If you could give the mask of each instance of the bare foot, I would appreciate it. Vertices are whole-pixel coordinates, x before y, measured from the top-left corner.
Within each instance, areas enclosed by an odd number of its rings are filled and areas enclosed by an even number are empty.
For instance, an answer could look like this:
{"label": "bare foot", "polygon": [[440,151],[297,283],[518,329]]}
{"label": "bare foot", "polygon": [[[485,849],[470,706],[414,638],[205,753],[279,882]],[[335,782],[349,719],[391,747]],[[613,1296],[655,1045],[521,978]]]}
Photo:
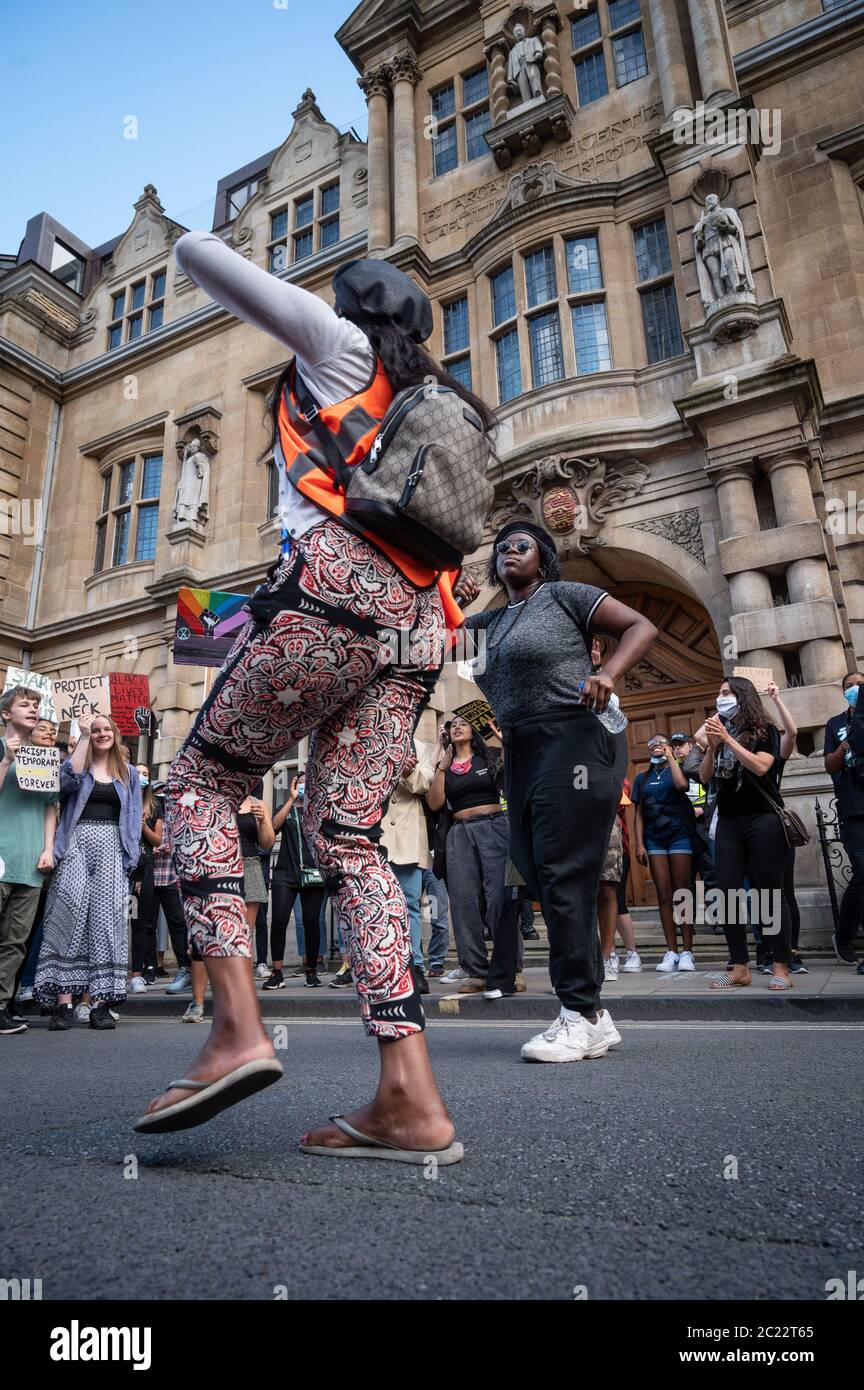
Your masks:
{"label": "bare foot", "polygon": [[[402,1101],[398,1107],[389,1107],[386,1101],[376,1097],[374,1101],[344,1117],[352,1126],[370,1137],[382,1139],[405,1149],[431,1152],[448,1147],[455,1137],[455,1129],[443,1105],[430,1110],[421,1108]],[[327,1124],[314,1129],[301,1137],[301,1143],[329,1147],[346,1147],[355,1145],[357,1141],[333,1124]]]}
{"label": "bare foot", "polygon": [[[269,1038],[265,1034],[256,1043],[242,1047],[228,1036],[222,1038],[211,1034],[198,1056],[181,1074],[190,1080],[213,1082],[245,1063],[262,1058],[275,1057],[275,1051]],[[175,1087],[168,1090],[149,1104],[145,1113],[150,1114],[188,1098],[191,1093],[188,1089]]]}

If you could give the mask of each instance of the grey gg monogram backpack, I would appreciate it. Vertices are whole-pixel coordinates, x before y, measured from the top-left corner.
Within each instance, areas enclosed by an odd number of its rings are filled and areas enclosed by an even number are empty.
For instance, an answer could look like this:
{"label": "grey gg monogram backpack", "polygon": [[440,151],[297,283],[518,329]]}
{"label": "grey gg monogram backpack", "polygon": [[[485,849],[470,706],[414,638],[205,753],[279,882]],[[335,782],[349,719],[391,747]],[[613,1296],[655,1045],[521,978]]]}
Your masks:
{"label": "grey gg monogram backpack", "polygon": [[340,454],[333,435],[321,421],[307,388],[298,375],[296,382],[301,411],[313,426],[346,499],[345,521],[393,545],[421,563],[437,569],[459,568],[464,556],[479,546],[494,489],[487,475],[491,450],[480,417],[454,390],[434,380],[397,392],[364,461],[349,467]]}

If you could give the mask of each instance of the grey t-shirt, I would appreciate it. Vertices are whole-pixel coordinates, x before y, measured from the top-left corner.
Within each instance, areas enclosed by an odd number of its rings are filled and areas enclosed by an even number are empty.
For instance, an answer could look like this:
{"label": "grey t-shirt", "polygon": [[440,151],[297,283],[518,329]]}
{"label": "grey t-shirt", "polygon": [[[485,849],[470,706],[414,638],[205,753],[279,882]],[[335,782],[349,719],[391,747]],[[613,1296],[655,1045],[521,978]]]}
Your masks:
{"label": "grey t-shirt", "polygon": [[485,630],[485,647],[478,642],[478,659],[474,665],[473,679],[488,700],[499,723],[510,724],[531,715],[575,707],[580,702],[579,682],[592,672],[590,621],[608,591],[591,585],[558,581],[546,583],[521,605],[488,610],[465,618],[466,630]]}

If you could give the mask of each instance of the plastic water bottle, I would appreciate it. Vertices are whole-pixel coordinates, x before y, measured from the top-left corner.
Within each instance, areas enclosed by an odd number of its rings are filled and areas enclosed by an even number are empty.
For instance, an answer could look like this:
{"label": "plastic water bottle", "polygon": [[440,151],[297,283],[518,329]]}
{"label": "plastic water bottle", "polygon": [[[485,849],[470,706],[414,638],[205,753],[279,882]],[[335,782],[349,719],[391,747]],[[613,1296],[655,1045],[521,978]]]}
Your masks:
{"label": "plastic water bottle", "polygon": [[[597,711],[593,704],[589,704],[587,708],[591,709],[606,729],[613,734],[622,733],[627,727],[629,722],[621,707],[617,696],[614,692],[610,694],[606,710],[601,713]],[[584,686],[584,680],[577,685],[581,691]]]}

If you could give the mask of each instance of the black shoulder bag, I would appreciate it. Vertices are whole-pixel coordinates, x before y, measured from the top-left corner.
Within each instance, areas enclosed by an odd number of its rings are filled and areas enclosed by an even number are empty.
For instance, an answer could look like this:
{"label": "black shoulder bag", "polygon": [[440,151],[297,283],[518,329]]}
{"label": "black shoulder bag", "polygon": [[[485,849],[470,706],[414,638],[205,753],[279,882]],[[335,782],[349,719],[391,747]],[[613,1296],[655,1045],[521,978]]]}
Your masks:
{"label": "black shoulder bag", "polygon": [[755,776],[741,764],[743,773],[760,792],[780,820],[788,846],[794,848],[802,847],[810,843],[811,837],[799,815],[788,809],[781,801],[777,801],[766,791],[761,779]]}

